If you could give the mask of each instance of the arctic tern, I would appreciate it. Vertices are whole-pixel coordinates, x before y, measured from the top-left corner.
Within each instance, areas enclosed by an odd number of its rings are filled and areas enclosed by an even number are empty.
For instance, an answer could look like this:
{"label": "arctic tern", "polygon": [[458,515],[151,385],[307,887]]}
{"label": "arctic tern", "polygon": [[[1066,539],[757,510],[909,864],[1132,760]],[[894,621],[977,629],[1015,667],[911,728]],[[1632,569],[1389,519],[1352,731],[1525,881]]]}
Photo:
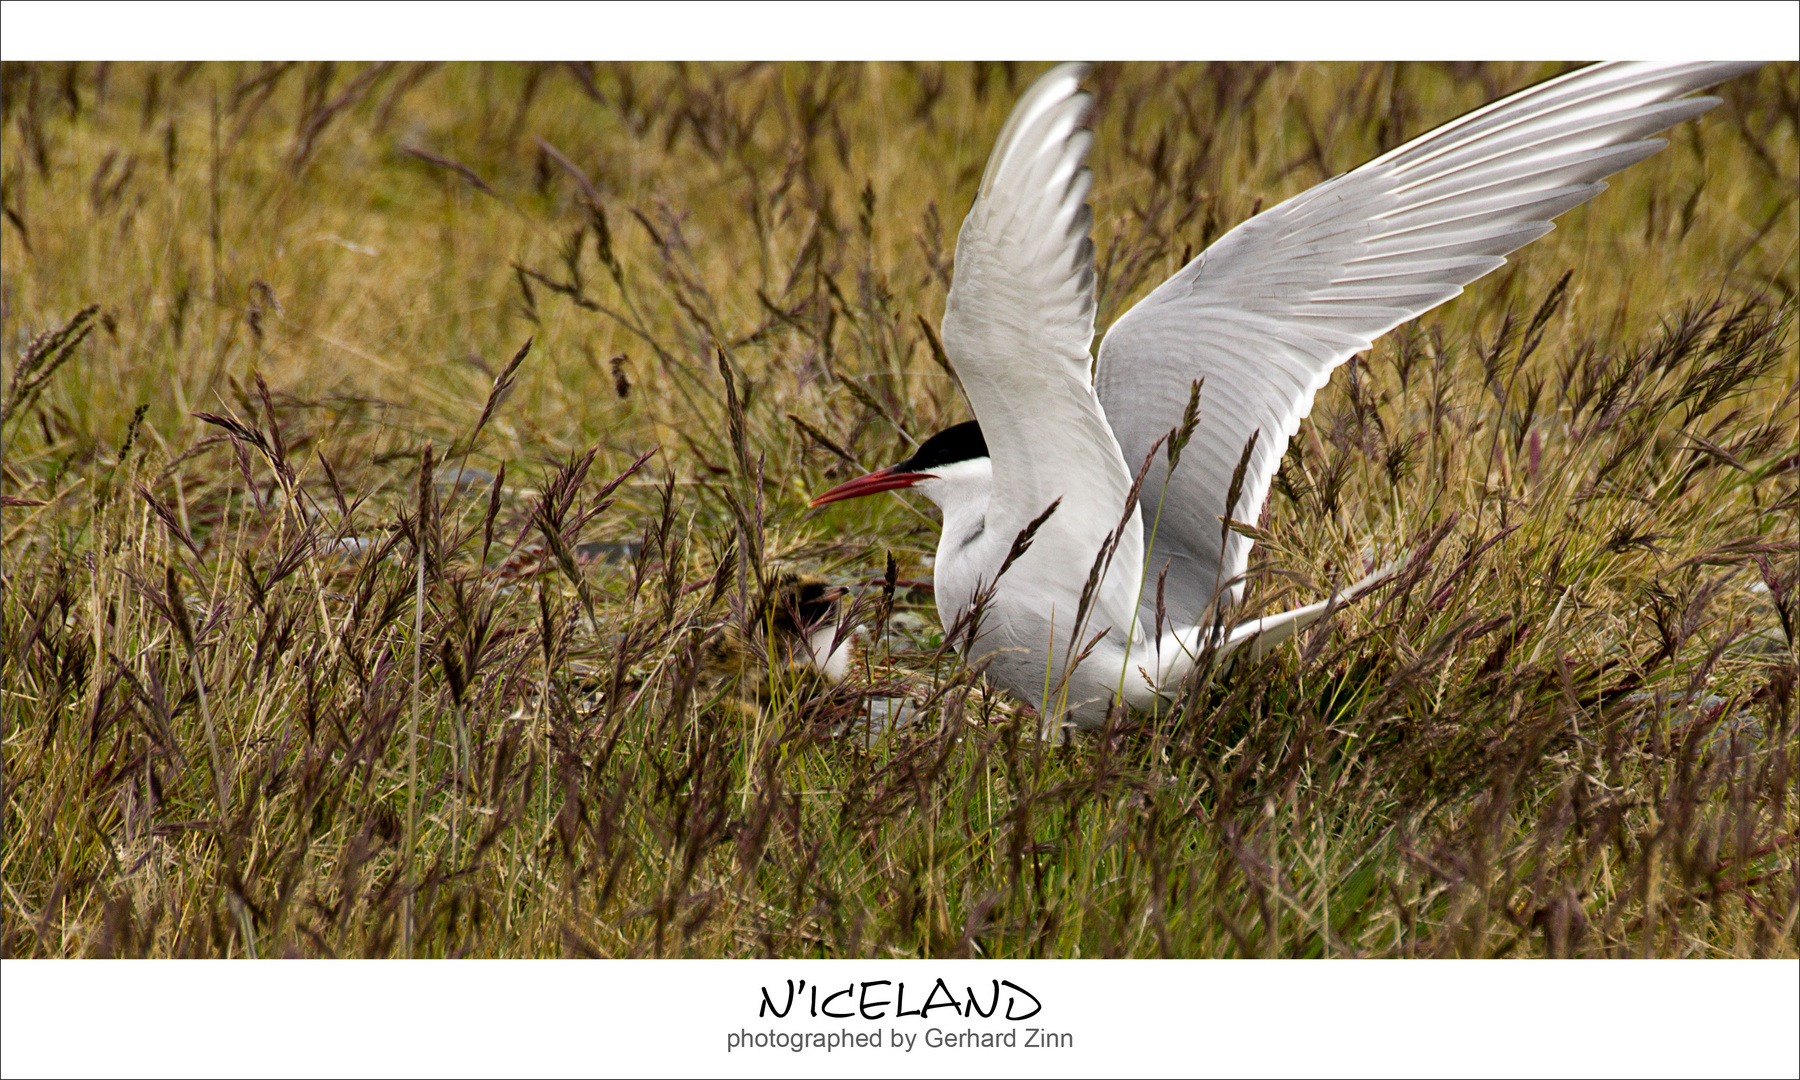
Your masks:
{"label": "arctic tern", "polygon": [[[1389,330],[1447,301],[1606,187],[1602,179],[1662,149],[1654,134],[1708,111],[1719,99],[1683,96],[1755,69],[1756,63],[1598,63],[1549,80],[1463,116],[1234,227],[1112,324],[1094,358],[1095,281],[1087,157],[1093,139],[1082,63],[1055,66],[1028,89],[1002,128],[959,236],[940,338],[975,418],[926,439],[908,459],[820,494],[812,505],[911,487],[942,510],[934,593],[946,632],[978,610],[965,655],[992,680],[1038,707],[1046,726],[1100,727],[1117,701],[1146,710],[1167,699],[1202,654],[1271,647],[1393,572],[1391,564],[1318,603],[1232,627],[1226,615],[1240,599],[1252,541],[1224,524],[1255,518],[1290,440],[1333,371]],[[1204,380],[1200,422],[1175,469],[1158,443],[1181,429],[1198,380]],[[1172,625],[1158,636],[1158,583]]]}

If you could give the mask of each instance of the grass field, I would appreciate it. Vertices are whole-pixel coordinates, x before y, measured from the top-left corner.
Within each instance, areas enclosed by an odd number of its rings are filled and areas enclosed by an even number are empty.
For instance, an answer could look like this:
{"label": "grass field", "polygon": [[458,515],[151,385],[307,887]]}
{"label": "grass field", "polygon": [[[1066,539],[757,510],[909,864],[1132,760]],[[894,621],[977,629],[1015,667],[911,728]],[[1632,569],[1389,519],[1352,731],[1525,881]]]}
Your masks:
{"label": "grass field", "polygon": [[[1800,897],[1795,670],[1800,68],[1779,63],[1720,89],[1725,102],[1497,272],[1338,372],[1296,440],[1259,525],[1253,607],[1309,602],[1360,572],[1364,551],[1422,550],[1417,570],[1259,662],[1208,674],[1171,711],[1058,743],[943,650],[928,588],[936,531],[929,503],[890,496],[808,512],[807,498],[967,415],[934,346],[957,232],[994,135],[1038,65],[327,65],[6,65],[0,85],[0,328],[5,340],[0,626],[4,753],[0,955],[17,956],[1502,956],[1795,956]],[[1093,162],[1100,329],[1225,229],[1279,200],[1564,65],[1100,65]],[[852,679],[832,690],[766,663],[760,583],[789,568],[852,586],[863,644]],[[868,698],[910,698],[920,722],[872,740],[837,736]],[[714,661],[725,641],[751,660],[734,681]]]}

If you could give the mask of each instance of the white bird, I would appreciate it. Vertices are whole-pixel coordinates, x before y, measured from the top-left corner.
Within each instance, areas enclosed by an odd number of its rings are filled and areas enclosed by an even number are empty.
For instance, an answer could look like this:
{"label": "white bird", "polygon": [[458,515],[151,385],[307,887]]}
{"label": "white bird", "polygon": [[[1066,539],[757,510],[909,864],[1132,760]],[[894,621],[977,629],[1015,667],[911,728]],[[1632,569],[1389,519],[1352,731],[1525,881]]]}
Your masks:
{"label": "white bird", "polygon": [[[1454,297],[1518,248],[1552,230],[1551,219],[1601,193],[1604,178],[1667,145],[1650,135],[1712,109],[1718,98],[1682,96],[1760,67],[1757,63],[1601,63],[1546,81],[1459,118],[1253,217],[1227,233],[1117,320],[1105,336],[1090,383],[1095,301],[1091,223],[1085,64],[1058,65],[1028,89],[999,134],[960,236],[940,336],[975,419],[933,435],[906,460],[823,493],[813,506],[907,486],[929,497],[943,512],[935,569],[936,602],[947,633],[974,608],[980,614],[965,655],[1000,685],[1037,705],[1046,725],[1101,726],[1116,700],[1146,710],[1167,698],[1205,649],[1272,646],[1393,571],[1380,570],[1328,600],[1221,632],[1224,612],[1241,597],[1251,541],[1221,523],[1255,518],[1287,445],[1334,369],[1386,332]],[[1198,379],[1204,379],[1200,426],[1174,471],[1154,444],[1179,426]],[[1157,580],[1166,571],[1164,596],[1175,627],[1155,640]],[[1026,552],[1007,563],[1024,531],[1054,505]],[[1127,506],[1135,472],[1150,458],[1139,501]],[[1225,504],[1240,461],[1246,462],[1236,504]]]}

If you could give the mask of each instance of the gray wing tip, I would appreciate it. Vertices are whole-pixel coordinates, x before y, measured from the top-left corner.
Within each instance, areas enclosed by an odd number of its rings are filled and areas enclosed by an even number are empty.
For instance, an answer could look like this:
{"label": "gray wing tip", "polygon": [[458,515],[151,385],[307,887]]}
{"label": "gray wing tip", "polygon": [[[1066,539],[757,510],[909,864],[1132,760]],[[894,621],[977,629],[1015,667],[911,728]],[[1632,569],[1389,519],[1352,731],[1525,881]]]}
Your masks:
{"label": "gray wing tip", "polygon": [[1715,69],[1722,73],[1720,78],[1714,82],[1706,85],[1712,86],[1748,73],[1756,71],[1768,66],[1772,61],[1757,60],[1759,61],[1724,61],[1716,63]]}
{"label": "gray wing tip", "polygon": [[1038,79],[1041,82],[1054,76],[1072,75],[1078,82],[1084,80],[1091,74],[1093,66],[1091,62],[1076,60],[1061,62],[1049,69]]}
{"label": "gray wing tip", "polygon": [[991,191],[997,170],[1010,153],[1014,141],[1028,116],[1039,111],[1040,104],[1054,84],[1073,79],[1075,87],[1047,108],[1053,108],[1075,100],[1081,115],[1076,126],[1085,127],[1092,102],[1092,94],[1080,88],[1079,83],[1091,72],[1091,65],[1084,61],[1071,61],[1056,65],[1039,76],[1019,98],[997,136],[979,185],[977,199],[984,197]]}

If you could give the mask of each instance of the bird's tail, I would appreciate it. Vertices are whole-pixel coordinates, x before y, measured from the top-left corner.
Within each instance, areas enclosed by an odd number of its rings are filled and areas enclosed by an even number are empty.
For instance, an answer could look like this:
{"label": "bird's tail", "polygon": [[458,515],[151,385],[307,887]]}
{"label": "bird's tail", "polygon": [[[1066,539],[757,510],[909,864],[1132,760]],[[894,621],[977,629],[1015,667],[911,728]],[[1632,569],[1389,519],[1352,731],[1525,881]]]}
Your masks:
{"label": "bird's tail", "polygon": [[[1258,659],[1331,611],[1351,601],[1406,568],[1414,555],[1409,551],[1323,601],[1278,614],[1249,620],[1222,634],[1213,654],[1219,661],[1248,646],[1250,659]],[[1168,702],[1183,680],[1204,655],[1209,626],[1197,625],[1167,632],[1155,648],[1153,662],[1137,661],[1142,653],[1133,653],[1128,670],[1136,673],[1122,682],[1125,699],[1134,707],[1146,710]]]}
{"label": "bird's tail", "polygon": [[1219,647],[1217,655],[1221,659],[1248,646],[1250,659],[1257,660],[1310,625],[1335,607],[1340,607],[1404,569],[1411,559],[1411,552],[1407,552],[1325,600],[1275,615],[1250,620],[1231,629]]}

